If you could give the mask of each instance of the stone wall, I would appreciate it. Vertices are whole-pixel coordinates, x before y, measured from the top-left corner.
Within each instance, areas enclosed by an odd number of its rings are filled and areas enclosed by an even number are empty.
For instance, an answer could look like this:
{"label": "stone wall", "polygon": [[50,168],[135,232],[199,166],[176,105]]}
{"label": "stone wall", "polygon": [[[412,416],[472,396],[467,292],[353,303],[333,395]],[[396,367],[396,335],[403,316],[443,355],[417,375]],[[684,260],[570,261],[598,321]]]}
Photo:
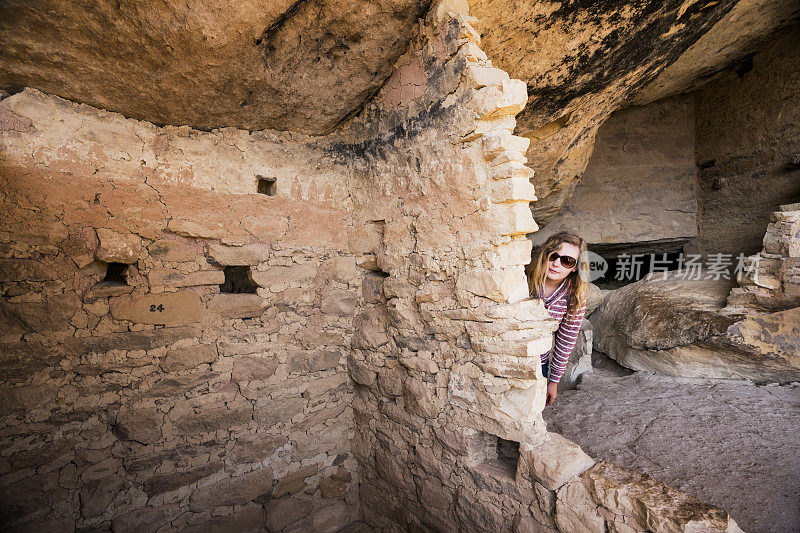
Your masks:
{"label": "stone wall", "polygon": [[796,51],[800,45],[800,27],[795,25],[776,38],[748,64],[705,86],[695,93],[697,146],[696,159],[699,166],[698,213],[699,236],[695,251],[701,253],[754,254],[758,252],[772,212],[781,204],[796,203],[800,197],[800,62]]}
{"label": "stone wall", "polygon": [[542,244],[550,235],[563,230],[574,230],[596,248],[613,248],[630,253],[637,247],[646,246],[648,251],[661,247],[677,248],[698,234],[695,216],[695,189],[696,169],[694,159],[694,111],[691,97],[683,96],[656,101],[645,106],[631,108],[616,112],[600,128],[589,164],[572,196],[544,228],[531,235],[534,245]]}
{"label": "stone wall", "polygon": [[[0,101],[3,218],[0,222],[0,306],[2,369],[0,460],[0,521],[23,530],[207,530],[221,527],[239,530],[280,529],[293,523],[323,531],[335,530],[356,518],[358,479],[348,440],[352,427],[352,394],[345,366],[362,285],[353,256],[348,251],[349,170],[319,148],[320,141],[297,135],[227,129],[204,133],[184,127],[160,128],[28,90]],[[226,267],[240,270],[238,279],[226,281]]]}
{"label": "stone wall", "polygon": [[514,116],[526,102],[525,86],[487,62],[463,2],[442,2],[432,9],[420,34],[374,102],[348,127],[355,140],[343,155],[358,161],[354,166],[353,206],[360,267],[369,270],[363,284],[366,308],[358,316],[348,368],[355,385],[353,452],[359,463],[362,518],[374,531],[560,531],[597,530],[635,531],[705,527],[712,531],[738,530],[726,514],[637,473],[611,465],[596,465],[580,448],[556,434],[546,432],[541,416],[546,396],[538,355],[550,347],[554,324],[539,300],[527,300],[523,265],[530,261],[531,243],[524,235],[536,229],[527,204],[533,199],[524,154],[529,142],[513,135]]}

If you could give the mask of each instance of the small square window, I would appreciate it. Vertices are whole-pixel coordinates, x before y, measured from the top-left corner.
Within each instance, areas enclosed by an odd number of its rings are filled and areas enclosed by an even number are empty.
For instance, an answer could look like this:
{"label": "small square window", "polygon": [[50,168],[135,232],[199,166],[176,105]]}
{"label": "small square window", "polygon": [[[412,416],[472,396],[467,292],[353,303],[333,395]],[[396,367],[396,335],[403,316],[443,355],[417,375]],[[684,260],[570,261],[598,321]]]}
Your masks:
{"label": "small square window", "polygon": [[277,179],[273,177],[266,177],[259,175],[257,177],[257,192],[260,194],[264,194],[270,196],[275,196],[277,191],[277,184],[276,186]]}
{"label": "small square window", "polygon": [[228,266],[224,268],[225,282],[220,287],[220,293],[256,293],[256,287],[250,279],[249,272],[249,267],[245,266]]}
{"label": "small square window", "polygon": [[128,265],[123,263],[108,263],[105,276],[103,281],[127,285],[127,279],[126,277]]}

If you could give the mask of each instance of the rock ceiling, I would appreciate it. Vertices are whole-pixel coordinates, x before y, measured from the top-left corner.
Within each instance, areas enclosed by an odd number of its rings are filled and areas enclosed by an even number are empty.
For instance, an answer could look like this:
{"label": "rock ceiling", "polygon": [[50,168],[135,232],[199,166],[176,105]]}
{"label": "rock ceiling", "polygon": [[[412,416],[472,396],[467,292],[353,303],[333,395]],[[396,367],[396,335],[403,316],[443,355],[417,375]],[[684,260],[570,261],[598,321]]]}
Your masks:
{"label": "rock ceiling", "polygon": [[0,86],[10,92],[29,86],[70,99],[159,124],[189,125],[201,129],[230,126],[248,129],[277,129],[319,134],[329,131],[360,106],[378,89],[407,45],[418,18],[426,12],[431,0],[162,0],[87,0],[79,2],[64,0],[6,0],[0,3]]}

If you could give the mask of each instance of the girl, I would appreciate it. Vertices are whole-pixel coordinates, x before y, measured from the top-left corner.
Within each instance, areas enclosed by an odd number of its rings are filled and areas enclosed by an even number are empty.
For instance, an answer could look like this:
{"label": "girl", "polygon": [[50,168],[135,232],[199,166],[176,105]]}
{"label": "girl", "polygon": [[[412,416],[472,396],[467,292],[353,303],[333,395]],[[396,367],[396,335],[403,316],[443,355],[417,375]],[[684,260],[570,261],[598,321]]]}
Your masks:
{"label": "girl", "polygon": [[529,292],[532,298],[541,298],[549,312],[551,317],[559,321],[559,327],[555,333],[553,349],[541,355],[543,374],[548,380],[546,405],[551,405],[557,396],[557,385],[564,371],[571,352],[575,346],[586,308],[586,288],[589,277],[589,265],[586,257],[587,245],[578,235],[567,232],[561,232],[553,235],[539,247],[527,272]]}

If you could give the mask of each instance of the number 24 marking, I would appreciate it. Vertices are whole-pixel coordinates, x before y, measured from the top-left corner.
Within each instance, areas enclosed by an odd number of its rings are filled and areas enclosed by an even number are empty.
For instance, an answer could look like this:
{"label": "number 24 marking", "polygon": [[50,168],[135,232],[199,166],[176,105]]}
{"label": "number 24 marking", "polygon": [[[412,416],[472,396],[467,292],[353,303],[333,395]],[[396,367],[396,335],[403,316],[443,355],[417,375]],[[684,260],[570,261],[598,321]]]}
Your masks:
{"label": "number 24 marking", "polygon": [[158,311],[159,312],[163,312],[164,310],[164,308],[162,304],[157,304],[159,305],[153,304],[151,305],[150,306],[150,312],[154,312]]}

